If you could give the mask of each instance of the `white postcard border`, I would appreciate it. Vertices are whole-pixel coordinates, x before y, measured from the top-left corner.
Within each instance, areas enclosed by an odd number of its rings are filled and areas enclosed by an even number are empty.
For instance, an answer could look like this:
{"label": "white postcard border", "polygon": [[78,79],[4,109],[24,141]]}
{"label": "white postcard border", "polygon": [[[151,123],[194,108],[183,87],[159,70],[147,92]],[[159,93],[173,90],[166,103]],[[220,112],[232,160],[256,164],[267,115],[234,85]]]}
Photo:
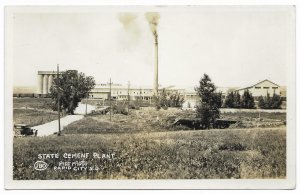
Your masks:
{"label": "white postcard border", "polygon": [[[283,180],[279,179],[256,179],[222,180],[224,179],[216,180],[209,179],[203,180],[62,180],[32,180],[28,181],[22,180],[13,180],[12,177],[12,152],[13,148],[12,144],[13,140],[13,135],[11,132],[5,131],[5,188],[8,189],[293,189],[295,186],[295,163],[296,159],[295,155],[296,141],[295,142],[296,134],[296,97],[296,78],[295,74],[296,70],[295,49],[295,9],[293,9],[291,17],[293,29],[290,29],[289,56],[288,72],[287,89],[287,147],[287,178]],[[20,7],[7,7],[5,17],[9,19],[5,25],[5,104],[5,129],[9,128],[13,125],[12,118],[12,85],[13,70],[12,66],[13,62],[12,49],[11,45],[13,37],[11,32],[13,29],[11,14],[21,10]],[[37,9],[41,10],[45,9],[49,11],[56,11],[59,9],[71,11],[81,11],[88,8],[74,7],[40,7]],[[37,8],[27,6],[26,11],[36,11]],[[117,9],[111,7],[107,8],[101,6],[101,9]],[[157,9],[156,7],[152,7],[151,10]],[[91,9],[99,9],[94,7]],[[126,7],[126,9],[130,9],[130,7]]]}

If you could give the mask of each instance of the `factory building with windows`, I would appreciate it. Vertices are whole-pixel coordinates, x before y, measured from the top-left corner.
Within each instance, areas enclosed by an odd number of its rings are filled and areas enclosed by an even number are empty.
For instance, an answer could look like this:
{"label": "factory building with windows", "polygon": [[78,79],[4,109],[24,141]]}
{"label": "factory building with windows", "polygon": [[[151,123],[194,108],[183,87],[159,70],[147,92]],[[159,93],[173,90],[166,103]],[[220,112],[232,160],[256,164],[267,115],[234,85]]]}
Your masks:
{"label": "factory building with windows", "polygon": [[[131,100],[138,100],[138,99],[150,101],[152,100],[154,95],[154,91],[153,86],[132,86],[117,84],[102,83],[96,85],[94,89],[89,92],[89,98],[93,99],[97,99],[108,100],[110,95],[110,89],[111,91],[111,99],[116,100],[128,100],[129,95]],[[229,92],[238,92],[243,96],[244,91],[248,90],[253,96],[256,100],[260,96],[267,96],[268,93],[271,97],[275,94],[280,95],[285,101],[286,97],[286,87],[278,85],[267,79],[250,86],[241,88],[227,87],[217,87],[215,91],[223,93],[222,94],[223,101]],[[53,71],[38,71],[37,88],[32,87],[28,89],[28,87],[14,87],[13,97],[49,97],[50,89],[53,83],[54,78],[56,77],[56,73]],[[194,87],[180,87],[172,86],[166,87],[158,86],[158,95],[164,90],[168,93],[178,93],[185,98],[185,103],[195,104],[199,101],[199,97],[196,92]]]}
{"label": "factory building with windows", "polygon": [[236,90],[234,91],[239,92],[240,95],[243,95],[244,91],[247,90],[251,93],[253,97],[257,98],[260,96],[267,96],[268,93],[271,96],[273,96],[273,94],[282,95],[281,87],[278,85],[266,79],[266,80],[261,81],[256,84],[255,84],[251,86],[242,88]]}
{"label": "factory building with windows", "polygon": [[[89,98],[95,99],[99,99],[108,100],[110,93],[110,87],[111,89],[111,99],[116,100],[127,100],[129,95],[131,100],[135,100],[139,99],[144,100],[152,100],[154,93],[153,86],[141,86],[143,87],[136,86],[132,86],[128,87],[127,85],[117,84],[102,83],[96,85],[94,89],[91,90],[89,94]],[[50,92],[50,88],[52,85],[53,79],[57,76],[55,71],[38,71],[37,93],[32,95],[39,97],[47,97]],[[176,88],[174,86],[164,87],[158,86],[158,94],[160,94],[164,88],[168,92],[177,92],[184,95],[185,90]],[[64,72],[60,72],[60,74],[62,73]]]}
{"label": "factory building with windows", "polygon": [[[104,84],[97,84],[94,89],[93,88],[89,94],[89,98],[96,99],[101,99],[105,100],[109,99],[110,91],[110,87],[111,89],[111,98],[114,100],[127,100],[129,95],[131,100],[138,100],[138,99],[151,101],[153,97],[153,87],[149,86],[149,87],[145,86],[141,87],[135,86],[131,86],[129,87],[125,85],[119,84],[113,84],[105,83],[107,84],[102,83]],[[184,95],[184,89],[180,89],[173,87],[168,87],[162,88],[164,87],[159,87],[158,89],[158,93],[161,93],[164,88],[167,92],[177,92],[180,94]]]}

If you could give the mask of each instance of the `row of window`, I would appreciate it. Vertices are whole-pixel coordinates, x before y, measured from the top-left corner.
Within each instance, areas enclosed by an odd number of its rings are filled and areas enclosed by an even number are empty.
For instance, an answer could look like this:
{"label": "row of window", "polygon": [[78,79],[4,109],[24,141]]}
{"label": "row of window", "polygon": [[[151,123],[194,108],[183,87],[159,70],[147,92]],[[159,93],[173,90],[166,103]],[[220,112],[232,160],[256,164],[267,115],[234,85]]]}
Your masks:
{"label": "row of window", "polygon": [[[265,89],[270,89],[270,88],[274,89],[278,89],[278,87],[263,87],[264,90]],[[261,89],[262,87],[255,87],[255,89]]]}
{"label": "row of window", "polygon": [[[152,99],[152,97],[141,97],[142,100],[148,100]],[[118,99],[127,99],[128,96],[118,96]],[[135,99],[139,99],[139,97],[135,97]],[[116,97],[112,97],[115,99],[116,99]]]}
{"label": "row of window", "polygon": [[[121,92],[123,91],[112,91],[112,94],[127,94],[128,92],[127,91]],[[142,93],[146,94],[145,90],[144,92],[136,91],[138,92],[133,92],[134,95],[135,94],[144,94]],[[151,93],[152,92],[147,92],[147,94]],[[130,92],[131,93],[132,95],[132,92]]]}

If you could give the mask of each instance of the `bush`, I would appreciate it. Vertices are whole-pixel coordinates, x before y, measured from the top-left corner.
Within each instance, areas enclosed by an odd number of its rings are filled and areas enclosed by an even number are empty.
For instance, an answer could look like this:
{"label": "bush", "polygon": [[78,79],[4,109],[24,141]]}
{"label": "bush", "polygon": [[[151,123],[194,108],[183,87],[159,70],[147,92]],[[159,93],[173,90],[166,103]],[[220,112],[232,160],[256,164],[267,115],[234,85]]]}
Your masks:
{"label": "bush", "polygon": [[168,91],[165,89],[163,89],[161,93],[157,96],[155,96],[153,97],[156,108],[158,110],[161,108],[167,109],[169,107],[181,107],[184,101],[184,98],[179,94],[181,93]]}
{"label": "bush", "polygon": [[116,104],[112,106],[112,110],[114,114],[121,114],[128,115],[128,113],[127,109],[125,105],[116,105]]}
{"label": "bush", "polygon": [[236,151],[243,151],[247,150],[247,146],[242,144],[243,143],[236,143],[228,142],[230,143],[225,143],[219,146],[219,150],[223,150]]}

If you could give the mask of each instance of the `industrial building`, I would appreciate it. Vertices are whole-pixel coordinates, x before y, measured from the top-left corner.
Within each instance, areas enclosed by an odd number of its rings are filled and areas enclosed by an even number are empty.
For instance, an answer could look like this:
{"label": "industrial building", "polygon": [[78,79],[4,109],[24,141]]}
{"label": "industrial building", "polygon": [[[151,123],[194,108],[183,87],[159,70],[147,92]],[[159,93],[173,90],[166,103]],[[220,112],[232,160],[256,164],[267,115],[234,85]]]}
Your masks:
{"label": "industrial building", "polygon": [[260,96],[267,96],[268,93],[271,96],[273,96],[273,94],[281,95],[281,91],[280,86],[266,79],[266,80],[261,81],[253,85],[246,87],[240,88],[234,91],[239,92],[240,95],[243,95],[244,91],[247,90],[252,94],[252,96],[256,98]]}
{"label": "industrial building", "polygon": [[38,71],[38,79],[37,90],[37,94],[39,97],[46,96],[50,93],[50,89],[53,83],[53,79],[57,76],[57,73],[53,71]]}
{"label": "industrial building", "polygon": [[[110,90],[111,88],[111,98],[115,100],[127,100],[129,95],[131,100],[139,99],[144,100],[152,100],[153,94],[157,94],[155,93],[156,87],[146,86],[138,87],[140,86],[134,86],[128,87],[127,85],[117,84],[101,83],[103,84],[97,84],[94,89],[93,88],[89,94],[89,98],[106,100],[109,99]],[[38,75],[37,90],[33,96],[42,97],[47,97],[50,92],[50,88],[53,84],[53,80],[57,75],[55,71],[38,71]],[[170,92],[177,92],[184,95],[184,89],[179,89],[171,86],[165,87],[157,86],[158,94],[164,89]],[[60,74],[62,73],[64,72],[60,72]]]}
{"label": "industrial building", "polygon": [[[128,100],[128,96],[130,96],[130,100],[136,100],[140,99],[142,100],[151,101],[155,93],[156,87],[150,86],[131,86],[119,84],[112,83],[111,85],[108,83],[102,83],[96,85],[94,89],[91,90],[89,94],[89,98],[93,99],[97,99],[108,100],[111,92],[111,98],[114,100]],[[250,92],[256,99],[260,96],[266,96],[268,92],[271,97],[274,93],[280,95],[285,101],[286,97],[286,86],[280,86],[266,79],[255,84],[247,87],[238,88],[230,87],[217,87],[216,91],[222,93],[222,99],[226,99],[225,98],[229,92],[239,92],[242,96],[245,90],[249,90]],[[38,79],[37,86],[34,90],[34,87],[14,87],[14,97],[45,97],[49,96],[50,88],[52,85],[53,79],[57,76],[55,71],[38,71]],[[162,91],[163,89],[170,93],[178,93],[184,97],[185,101],[184,106],[187,106],[188,102],[192,107],[199,101],[199,97],[194,88],[195,87],[180,87],[172,86],[164,87],[158,84],[158,96]]]}
{"label": "industrial building", "polygon": [[[111,85],[108,83],[104,84],[97,84],[94,89],[93,88],[89,94],[89,98],[97,99],[101,99],[105,100],[109,99],[110,91],[111,89],[111,98],[114,100],[127,100],[129,95],[131,100],[135,100],[139,99],[144,100],[151,101],[153,97],[153,87],[147,86],[140,87],[138,86],[131,86],[119,84],[111,84]],[[184,89],[180,89],[173,87],[158,87],[158,94],[160,94],[164,88],[167,92],[175,93],[174,92],[184,95]]]}

